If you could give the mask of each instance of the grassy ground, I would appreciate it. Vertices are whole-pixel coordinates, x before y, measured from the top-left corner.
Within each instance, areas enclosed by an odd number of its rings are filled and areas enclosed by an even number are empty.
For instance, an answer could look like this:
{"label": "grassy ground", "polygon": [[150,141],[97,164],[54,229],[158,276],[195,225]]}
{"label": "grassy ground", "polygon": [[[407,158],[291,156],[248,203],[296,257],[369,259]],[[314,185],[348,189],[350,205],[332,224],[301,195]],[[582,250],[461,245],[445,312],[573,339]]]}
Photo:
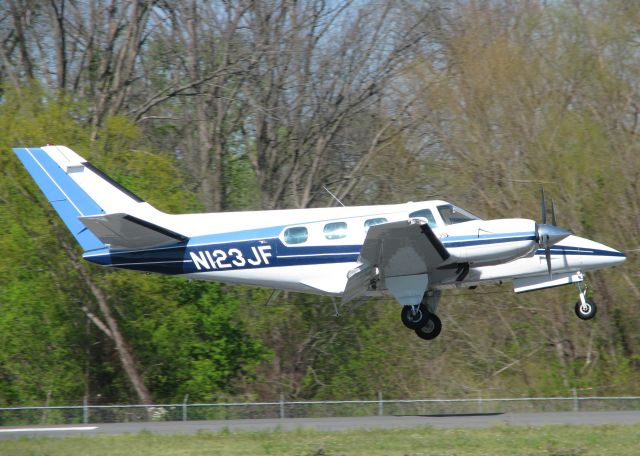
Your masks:
{"label": "grassy ground", "polygon": [[424,428],[393,430],[366,430],[335,432],[295,431],[251,432],[201,432],[195,435],[159,435],[146,432],[116,436],[90,436],[66,438],[25,438],[10,440],[0,440],[0,456],[67,456],[71,455],[96,456],[118,456],[169,455],[184,456],[217,455],[297,455],[301,456],[356,455],[439,455],[546,455],[563,456],[586,455],[640,455],[640,425],[624,426],[555,426],[528,428],[524,427],[500,426],[487,429],[443,430]]}

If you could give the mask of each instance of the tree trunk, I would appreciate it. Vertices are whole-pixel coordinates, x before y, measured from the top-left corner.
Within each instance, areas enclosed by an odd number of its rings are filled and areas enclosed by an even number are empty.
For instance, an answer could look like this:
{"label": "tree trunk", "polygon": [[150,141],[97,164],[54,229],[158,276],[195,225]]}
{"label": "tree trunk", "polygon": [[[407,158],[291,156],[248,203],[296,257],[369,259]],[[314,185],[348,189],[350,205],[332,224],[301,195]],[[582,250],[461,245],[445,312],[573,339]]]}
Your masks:
{"label": "tree trunk", "polygon": [[94,282],[82,261],[75,252],[74,248],[65,241],[59,233],[58,236],[65,250],[68,254],[74,267],[84,281],[88,289],[96,300],[99,309],[105,322],[100,320],[97,316],[85,310],[91,321],[110,339],[115,343],[115,347],[121,364],[139,400],[140,404],[148,405],[153,403],[150,392],[146,386],[138,368],[132,348],[125,338],[120,330],[118,323],[111,310],[108,299],[100,287]]}

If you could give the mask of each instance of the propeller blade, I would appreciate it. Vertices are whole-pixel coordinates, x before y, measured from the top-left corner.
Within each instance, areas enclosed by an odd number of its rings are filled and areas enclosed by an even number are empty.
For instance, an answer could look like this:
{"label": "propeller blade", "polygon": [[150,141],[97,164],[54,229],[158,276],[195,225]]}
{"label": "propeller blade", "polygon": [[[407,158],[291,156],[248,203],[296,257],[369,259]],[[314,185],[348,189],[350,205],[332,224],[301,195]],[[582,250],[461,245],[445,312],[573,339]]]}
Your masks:
{"label": "propeller blade", "polygon": [[541,188],[541,216],[542,224],[546,224],[547,214],[545,200],[544,188],[542,186]]}
{"label": "propeller blade", "polygon": [[553,198],[551,202],[551,224],[547,224],[547,211],[545,198],[544,187],[541,185],[541,216],[542,222],[539,224],[535,223],[536,240],[540,247],[544,249],[546,262],[548,271],[550,278],[552,275],[551,252],[550,247],[561,241],[565,238],[573,234],[572,231],[557,227],[556,212],[555,203]]}
{"label": "propeller blade", "polygon": [[544,244],[545,250],[545,255],[548,271],[550,277],[552,276],[551,257],[551,255],[549,243],[549,236],[545,234],[545,240]]}

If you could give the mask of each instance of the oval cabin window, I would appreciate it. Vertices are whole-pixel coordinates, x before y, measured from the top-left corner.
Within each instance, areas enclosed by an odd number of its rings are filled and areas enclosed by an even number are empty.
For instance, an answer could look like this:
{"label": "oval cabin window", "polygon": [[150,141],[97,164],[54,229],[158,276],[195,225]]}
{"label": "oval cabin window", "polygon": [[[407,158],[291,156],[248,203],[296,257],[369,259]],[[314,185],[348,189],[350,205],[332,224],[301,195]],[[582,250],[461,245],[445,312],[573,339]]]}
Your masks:
{"label": "oval cabin window", "polygon": [[364,222],[364,226],[365,232],[372,226],[380,224],[387,223],[387,219],[383,217],[381,217],[377,218],[369,219]]}
{"label": "oval cabin window", "polygon": [[287,244],[300,244],[306,242],[308,238],[308,231],[306,227],[301,226],[295,227],[287,228],[284,233],[284,239]]}
{"label": "oval cabin window", "polygon": [[347,224],[344,222],[332,222],[334,223],[329,223],[325,225],[323,231],[326,239],[333,240],[345,238],[347,235]]}

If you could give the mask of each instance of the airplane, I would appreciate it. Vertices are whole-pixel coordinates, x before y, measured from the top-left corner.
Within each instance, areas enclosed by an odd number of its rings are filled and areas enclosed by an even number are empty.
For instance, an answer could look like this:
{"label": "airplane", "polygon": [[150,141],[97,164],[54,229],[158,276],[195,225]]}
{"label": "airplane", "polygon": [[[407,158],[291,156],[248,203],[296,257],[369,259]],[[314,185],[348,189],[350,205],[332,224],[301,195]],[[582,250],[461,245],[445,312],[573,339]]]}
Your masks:
{"label": "airplane", "polygon": [[451,288],[474,288],[480,284],[512,282],[515,292],[519,293],[570,284],[577,285],[579,296],[574,309],[579,319],[588,320],[595,316],[598,307],[585,295],[584,272],[620,264],[626,260],[624,253],[602,244],[575,235],[570,231],[556,226],[555,207],[552,203],[552,221],[548,223],[543,190],[541,200],[542,222],[521,218],[484,220],[446,201],[436,200],[385,205],[190,214],[173,215],[161,212],[116,182],[66,146],[47,145],[13,150],[82,248],[84,260],[107,267],[180,276],[189,279],[200,279],[341,297],[343,304],[361,297],[391,295],[401,306],[401,322],[423,340],[432,340],[441,333],[442,323],[436,312],[443,290]]}

